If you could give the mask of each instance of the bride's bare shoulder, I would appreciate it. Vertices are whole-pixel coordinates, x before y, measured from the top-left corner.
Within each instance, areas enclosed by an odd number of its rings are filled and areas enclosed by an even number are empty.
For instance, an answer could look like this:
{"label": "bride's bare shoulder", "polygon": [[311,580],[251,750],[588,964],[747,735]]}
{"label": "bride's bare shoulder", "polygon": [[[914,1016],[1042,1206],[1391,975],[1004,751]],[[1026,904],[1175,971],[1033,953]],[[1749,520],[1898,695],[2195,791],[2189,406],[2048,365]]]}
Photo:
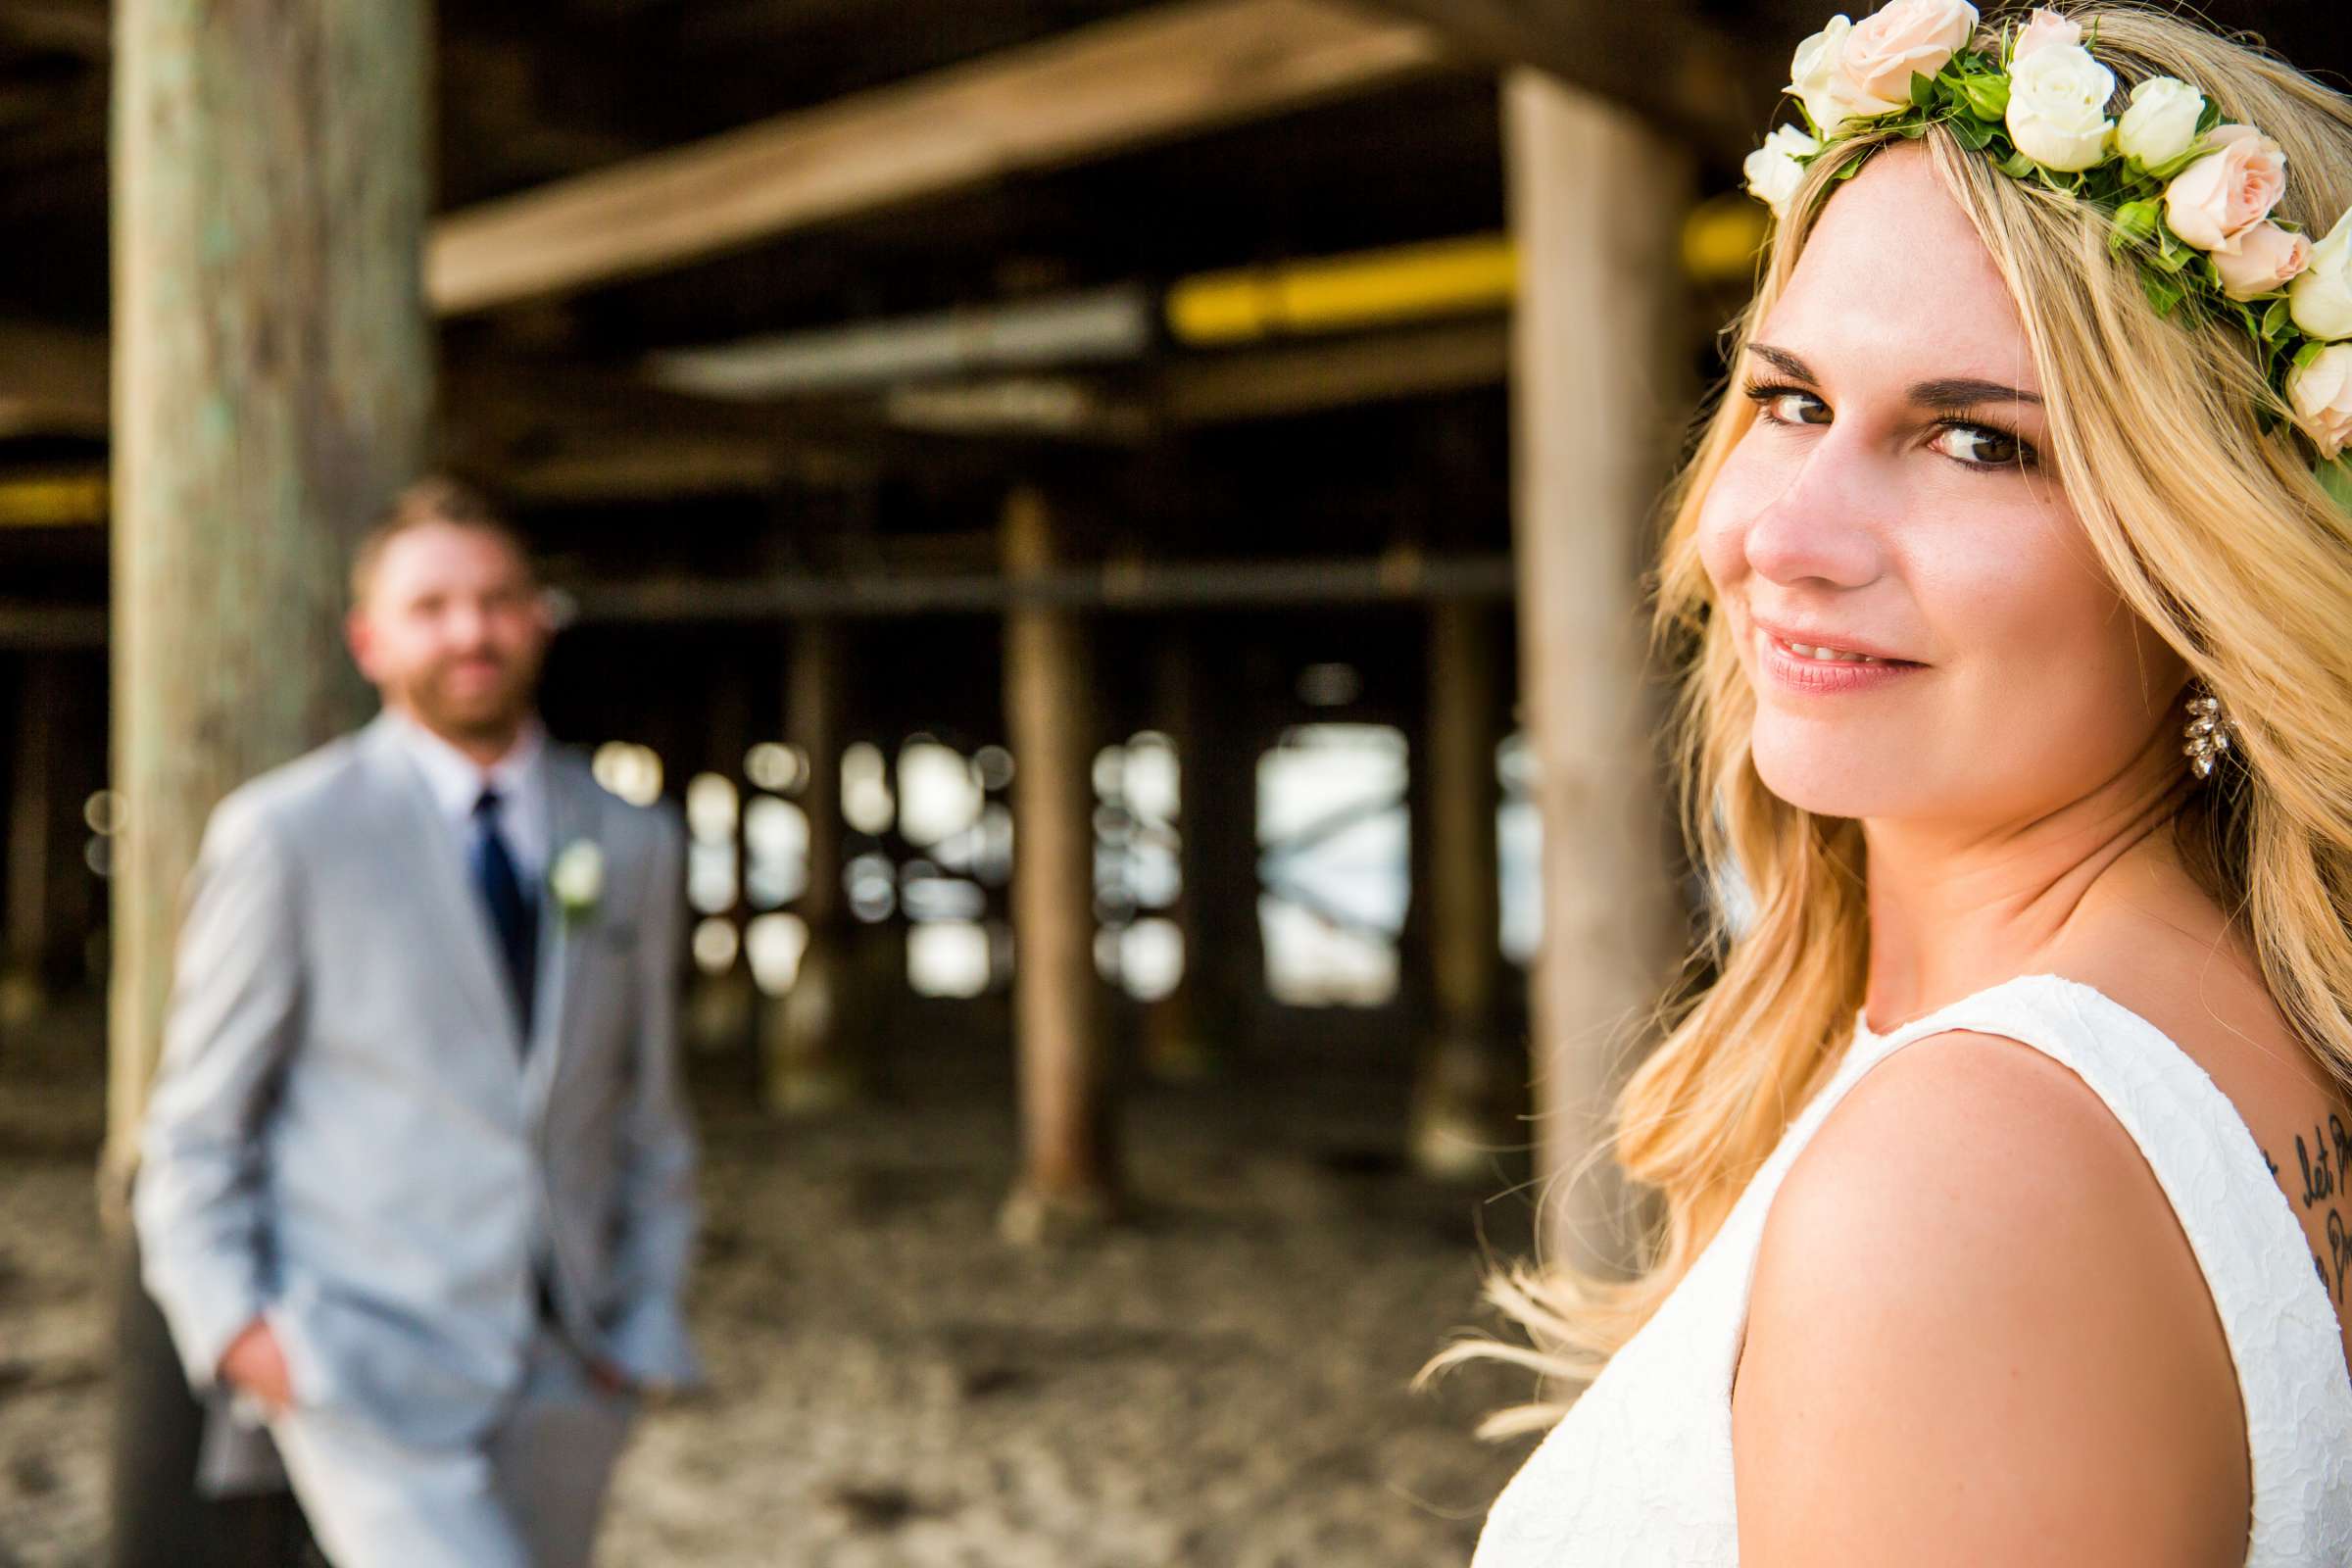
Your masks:
{"label": "bride's bare shoulder", "polygon": [[2242,1414],[2231,1362],[2199,1269],[2162,1191],[2130,1135],[2082,1080],[2039,1052],[2000,1037],[1954,1031],[1913,1044],[1871,1070],[1828,1117],[1792,1167],[1768,1215],[1733,1402],[1743,1563],[2242,1561],[2248,1514]]}

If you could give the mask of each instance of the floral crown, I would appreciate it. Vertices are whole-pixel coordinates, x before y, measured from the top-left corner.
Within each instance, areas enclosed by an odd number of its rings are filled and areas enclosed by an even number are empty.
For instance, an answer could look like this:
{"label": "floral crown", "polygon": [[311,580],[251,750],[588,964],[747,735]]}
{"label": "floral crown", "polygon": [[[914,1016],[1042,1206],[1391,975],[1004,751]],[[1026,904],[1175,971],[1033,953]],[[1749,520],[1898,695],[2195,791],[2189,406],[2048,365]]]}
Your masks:
{"label": "floral crown", "polygon": [[[2234,319],[2243,325],[2283,407],[2318,450],[2317,475],[2339,504],[2352,508],[2352,211],[2317,243],[2272,214],[2284,192],[2285,156],[2253,126],[2222,122],[2218,107],[2187,82],[2158,75],[2136,83],[2120,118],[2107,118],[2117,79],[2092,54],[2078,24],[2048,9],[1977,48],[1978,11],[1961,0],[1894,0],[1857,24],[1839,14],[1796,49],[1789,85],[1810,129],[1780,125],[1744,163],[1747,189],[1783,218],[1811,161],[1842,136],[1864,128],[1916,138],[1936,123],[2014,177],[2071,193],[2109,216],[2111,252],[2135,258],[2146,296],[2159,315],[2187,320]],[[1838,179],[1856,172],[1859,159],[1838,169]]]}

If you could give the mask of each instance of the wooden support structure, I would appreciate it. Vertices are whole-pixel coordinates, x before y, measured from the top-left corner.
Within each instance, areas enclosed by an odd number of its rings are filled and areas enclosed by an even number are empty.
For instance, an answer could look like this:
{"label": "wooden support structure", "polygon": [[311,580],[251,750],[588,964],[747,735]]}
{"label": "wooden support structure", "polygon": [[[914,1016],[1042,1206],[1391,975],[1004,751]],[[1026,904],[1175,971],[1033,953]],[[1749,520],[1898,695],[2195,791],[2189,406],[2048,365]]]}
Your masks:
{"label": "wooden support structure", "polygon": [[[1689,401],[1672,347],[1677,301],[1676,234],[1693,178],[1690,154],[1620,111],[1533,73],[1517,73],[1504,85],[1507,195],[1526,278],[1516,327],[1513,392],[1514,502],[1523,699],[1543,829],[1543,937],[1531,996],[1539,1183],[1578,1170],[1606,1133],[1605,1117],[1624,1070],[1651,1039],[1653,1010],[1682,948],[1668,803],[1657,765],[1657,694],[1646,663],[1642,586],[1655,498],[1669,467],[1676,417]],[[1592,1268],[1622,1263],[1631,1238],[1622,1196],[1598,1169],[1585,1181],[1560,1182],[1544,1239],[1553,1255]]]}
{"label": "wooden support structure", "polygon": [[1428,641],[1428,678],[1423,742],[1413,765],[1424,774],[1425,818],[1414,827],[1428,917],[1418,927],[1428,946],[1429,1009],[1416,1069],[1409,1143],[1414,1163],[1424,1174],[1461,1180],[1493,1172],[1495,1154],[1514,1142],[1513,1121],[1524,1064],[1498,1036],[1506,966],[1501,954],[1497,813],[1501,803],[1495,754],[1506,730],[1509,694],[1504,682],[1501,617],[1490,607],[1466,601],[1442,601],[1431,608]]}
{"label": "wooden support structure", "polygon": [[[1011,793],[1015,831],[1011,900],[1014,933],[1013,1006],[1022,1132],[1021,1174],[1002,1216],[1006,1236],[1027,1243],[1099,1223],[1114,1211],[1119,1184],[1104,1002],[1094,959],[1093,690],[1086,626],[1072,612],[1021,607],[1005,616],[1004,697],[1006,727],[1015,766]],[[1002,522],[1004,572],[1015,580],[1051,569],[1057,562],[1056,521],[1041,492],[1024,486],[1007,498]]]}
{"label": "wooden support structure", "polygon": [[1380,10],[1426,23],[1465,55],[1501,68],[1532,67],[1565,87],[1638,115],[1732,164],[1744,155],[1778,95],[1783,62],[1769,29],[1726,30],[1723,9],[1681,0],[1644,0],[1639,5],[1610,4],[1607,0],[1368,0]]}
{"label": "wooden support structure", "polygon": [[434,224],[428,268],[430,297],[441,311],[462,315],[652,271],[822,222],[1388,83],[1436,66],[1440,53],[1426,27],[1315,0],[1187,0],[1183,4],[1083,27],[1051,40],[457,212]]}
{"label": "wooden support structure", "polygon": [[858,933],[851,920],[844,884],[845,829],[841,804],[849,628],[836,617],[808,617],[792,625],[784,720],[785,739],[807,762],[797,802],[808,823],[806,885],[794,906],[807,927],[807,941],[793,987],[767,1004],[761,1024],[765,1102],[778,1113],[796,1114],[832,1108],[858,1096],[868,1064],[857,1059],[863,1032],[853,1025],[867,1016],[869,1004],[852,961]]}
{"label": "wooden support structure", "polygon": [[[115,50],[113,705],[115,780],[125,804],[115,884],[107,1189],[118,1219],[160,1041],[182,886],[211,808],[227,790],[354,725],[366,712],[365,691],[340,645],[347,555],[357,535],[425,459],[433,372],[419,267],[427,203],[428,17],[424,0],[246,0],[230,14],[174,0],[120,0]],[[194,1405],[156,1394],[173,1381],[141,1364],[118,1375],[113,1563],[186,1563],[208,1529],[193,1498]],[[129,1313],[122,1355],[139,1361],[162,1348]]]}
{"label": "wooden support structure", "polygon": [[1183,972],[1174,990],[1152,1004],[1143,1015],[1143,1068],[1164,1082],[1189,1082],[1206,1075],[1228,1051],[1200,957],[1228,911],[1220,908],[1212,915],[1191,874],[1191,841],[1200,824],[1191,799],[1209,770],[1239,765],[1236,759],[1212,753],[1204,743],[1205,710],[1213,702],[1198,636],[1175,630],[1158,643],[1152,675],[1154,721],[1176,752],[1179,772],[1177,817],[1180,887],[1170,914],[1181,936]]}
{"label": "wooden support structure", "polygon": [[97,436],[107,432],[109,416],[107,340],[95,334],[28,322],[0,322],[0,435],[53,435]]}
{"label": "wooden support structure", "polygon": [[0,1025],[21,1024],[39,1012],[50,995],[82,974],[96,877],[83,853],[92,835],[83,818],[85,804],[105,777],[105,738],[97,717],[105,706],[81,679],[89,656],[51,648],[23,653],[11,751],[4,938],[6,961],[0,967]]}

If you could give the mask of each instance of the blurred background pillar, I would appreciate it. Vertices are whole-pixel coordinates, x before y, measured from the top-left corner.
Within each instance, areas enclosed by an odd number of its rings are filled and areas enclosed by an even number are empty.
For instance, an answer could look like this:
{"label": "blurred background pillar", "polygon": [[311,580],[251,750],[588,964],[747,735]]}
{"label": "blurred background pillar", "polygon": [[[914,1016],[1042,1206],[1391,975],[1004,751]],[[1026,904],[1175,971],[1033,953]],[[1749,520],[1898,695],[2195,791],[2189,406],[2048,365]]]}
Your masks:
{"label": "blurred background pillar", "polygon": [[821,1110],[844,1102],[858,1094],[865,1065],[855,1058],[867,1043],[852,1020],[866,1016],[851,961],[856,938],[844,885],[844,822],[841,809],[842,758],[847,671],[847,628],[835,617],[804,617],[792,626],[784,721],[785,738],[807,764],[798,800],[807,821],[807,882],[795,906],[807,926],[807,941],[792,987],[767,1004],[762,1026],[766,1099],[771,1109],[788,1114]]}
{"label": "blurred background pillar", "polygon": [[1207,1074],[1221,1056],[1213,969],[1202,961],[1212,927],[1223,922],[1207,914],[1202,890],[1195,886],[1192,859],[1193,840],[1200,823],[1194,798],[1211,768],[1237,766],[1235,758],[1212,755],[1204,742],[1204,708],[1209,703],[1198,633],[1172,625],[1155,645],[1152,689],[1153,721],[1168,738],[1177,758],[1178,791],[1176,817],[1179,881],[1175,902],[1167,912],[1180,935],[1183,968],[1174,989],[1149,1006],[1144,1015],[1142,1066],[1157,1080],[1174,1083],[1195,1082]]}
{"label": "blurred background pillar", "polygon": [[92,731],[104,705],[79,688],[76,654],[55,649],[28,649],[16,658],[21,672],[12,739],[4,921],[5,958],[0,963],[0,1031],[30,1023],[59,989],[74,983],[84,971],[94,874],[83,854],[93,832],[82,818],[95,782],[89,775],[104,745]]}
{"label": "blurred background pillar", "polygon": [[[427,204],[429,9],[421,0],[121,0],[116,9],[113,164],[114,779],[124,805],[115,885],[107,1191],[118,1229],[168,995],[179,893],[209,811],[226,791],[363,720],[367,697],[339,640],[348,552],[356,537],[425,459],[433,384],[431,343],[418,275]],[[125,1280],[115,1449],[113,1561],[121,1565],[270,1560],[248,1544],[227,1542],[192,1496],[194,1407],[160,1359],[169,1351],[136,1278]]]}
{"label": "blurred background pillar", "polygon": [[1496,1152],[1523,1136],[1513,1120],[1526,1061],[1501,1035],[1500,1007],[1507,967],[1501,952],[1497,815],[1502,798],[1495,755],[1506,730],[1510,694],[1504,687],[1503,621],[1491,606],[1474,599],[1443,599],[1434,604],[1429,620],[1424,740],[1417,766],[1426,773],[1426,823],[1414,836],[1426,840],[1428,917],[1420,932],[1428,944],[1430,1008],[1415,1069],[1409,1147],[1417,1169],[1440,1178],[1462,1179],[1493,1172]]}
{"label": "blurred background pillar", "polygon": [[[1105,1006],[1095,964],[1093,762],[1096,750],[1095,697],[1085,623],[1071,609],[1017,603],[1005,615],[1004,700],[1013,772],[1014,850],[1011,897],[1014,936],[1013,1016],[1019,1079],[1022,1169],[1003,1215],[1004,1230],[1015,1241],[1035,1241],[1103,1221],[1115,1207],[1118,1186]],[[1056,521],[1041,492],[1025,485],[1008,496],[1002,519],[1001,548],[1005,574],[1015,588],[1060,564]]]}
{"label": "blurred background pillar", "polygon": [[1512,353],[1513,499],[1523,698],[1542,825],[1543,936],[1531,982],[1538,1181],[1555,1194],[1542,1224],[1548,1254],[1586,1268],[1623,1267],[1639,1232],[1624,1192],[1601,1163],[1585,1179],[1566,1182],[1606,1135],[1608,1110],[1625,1072],[1654,1041],[1654,1010],[1683,948],[1669,805],[1656,754],[1660,706],[1645,655],[1644,580],[1655,499],[1670,468],[1675,414],[1690,405],[1674,347],[1682,289],[1677,239],[1694,188],[1691,154],[1621,109],[1524,70],[1503,84],[1506,196],[1522,275]]}

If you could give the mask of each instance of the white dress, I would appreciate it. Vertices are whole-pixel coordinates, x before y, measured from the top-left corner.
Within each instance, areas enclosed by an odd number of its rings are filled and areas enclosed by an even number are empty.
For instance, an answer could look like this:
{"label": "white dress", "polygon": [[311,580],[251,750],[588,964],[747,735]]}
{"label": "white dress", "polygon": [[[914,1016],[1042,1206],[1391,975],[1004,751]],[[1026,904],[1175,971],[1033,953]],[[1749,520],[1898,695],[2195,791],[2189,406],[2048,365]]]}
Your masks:
{"label": "white dress", "polygon": [[2038,1050],[2079,1074],[2134,1139],[2174,1207],[2212,1294],[2239,1378],[2250,1451],[2253,1504],[2247,1568],[2309,1568],[2352,1564],[2352,1381],[2344,1377],[2337,1320],[2301,1228],[2249,1131],[2206,1072],[2154,1026],[2090,987],[2048,974],[1999,984],[1881,1037],[1861,1022],[1838,1071],[1797,1117],[1686,1278],[1538,1447],[1493,1506],[1472,1568],[1729,1568],[1738,1562],[1731,1391],[1766,1212],[1788,1168],[1834,1106],[1870,1068],[1912,1041],[1953,1029],[1999,1035]]}

